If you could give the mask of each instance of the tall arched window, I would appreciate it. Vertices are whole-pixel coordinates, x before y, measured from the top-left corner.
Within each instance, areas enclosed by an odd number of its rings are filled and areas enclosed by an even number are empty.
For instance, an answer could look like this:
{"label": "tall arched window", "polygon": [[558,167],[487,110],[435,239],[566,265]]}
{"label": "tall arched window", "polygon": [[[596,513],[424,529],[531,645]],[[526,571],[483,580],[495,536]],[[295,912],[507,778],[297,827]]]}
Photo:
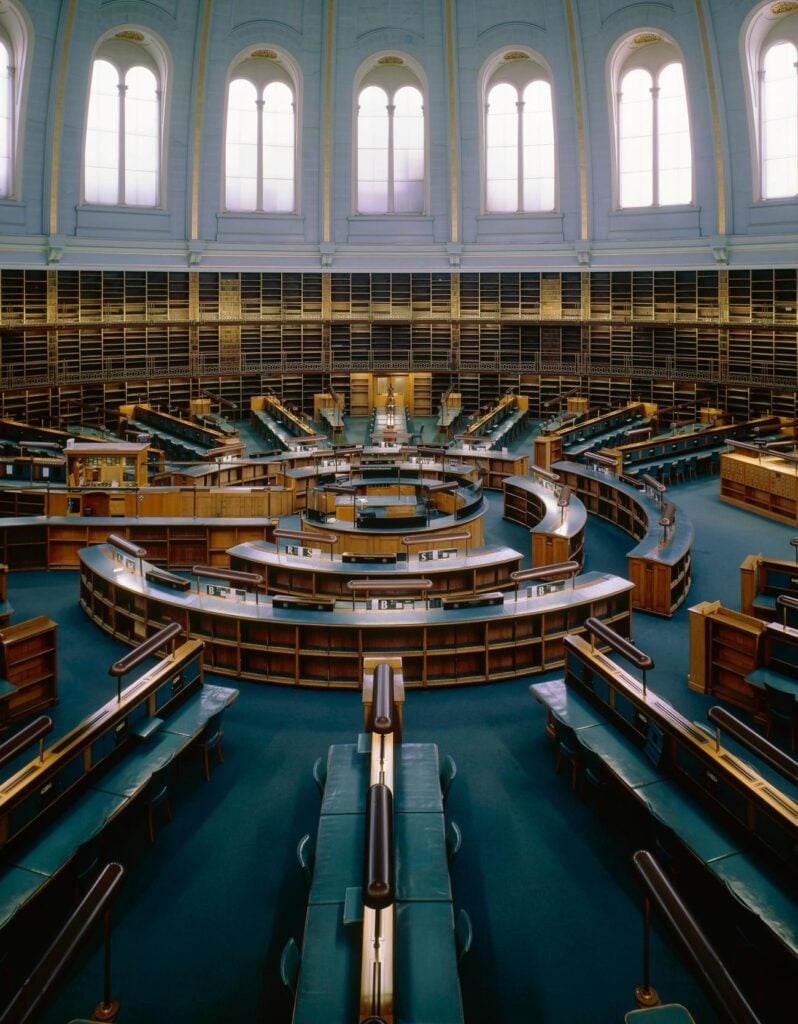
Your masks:
{"label": "tall arched window", "polygon": [[297,115],[295,72],[274,50],[255,50],[236,63],[230,77],[227,96],[224,190],[224,204],[227,211],[237,212],[292,213],[296,211]]}
{"label": "tall arched window", "polygon": [[21,149],[21,138],[24,122],[22,115],[23,98],[30,42],[31,28],[27,14],[10,0],[0,5],[0,198],[19,198],[21,172],[19,156]]}
{"label": "tall arched window", "polygon": [[485,77],[485,159],[485,210],[490,213],[518,213],[552,211],[556,205],[556,168],[552,92],[548,70],[525,52],[513,51],[493,60]]}
{"label": "tall arched window", "polygon": [[13,178],[13,153],[14,149],[13,130],[13,97],[14,93],[13,82],[14,68],[9,48],[0,35],[0,196],[4,197],[10,195]]}
{"label": "tall arched window", "polygon": [[693,197],[693,167],[688,104],[681,55],[673,43],[654,32],[640,32],[624,41],[618,48],[613,59],[613,77],[615,96],[617,190],[619,208],[679,205],[691,204]]}
{"label": "tall arched window", "polygon": [[142,32],[126,30],[104,41],[98,49],[92,67],[85,137],[83,194],[85,202],[112,205],[155,207],[159,205],[162,166],[163,86],[165,64],[158,51]]}
{"label": "tall arched window", "polygon": [[356,186],[355,209],[360,214],[421,214],[425,210],[426,143],[423,85],[402,57],[391,56],[378,58],[375,65],[361,77],[357,97],[356,126]]}
{"label": "tall arched window", "polygon": [[798,196],[798,12],[793,4],[779,4],[767,3],[752,12],[743,31],[743,51],[747,67],[748,99],[752,115],[751,123],[754,154],[754,197],[766,200]]}

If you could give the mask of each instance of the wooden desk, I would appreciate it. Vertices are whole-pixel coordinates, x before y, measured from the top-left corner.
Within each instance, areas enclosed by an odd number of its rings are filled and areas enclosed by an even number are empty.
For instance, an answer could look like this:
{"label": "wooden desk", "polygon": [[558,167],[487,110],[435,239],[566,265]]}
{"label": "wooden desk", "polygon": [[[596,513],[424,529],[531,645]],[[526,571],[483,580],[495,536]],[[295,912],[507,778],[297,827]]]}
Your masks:
{"label": "wooden desk", "polygon": [[767,558],[760,554],[746,556],[740,567],[740,608],[742,613],[768,621],[773,621],[782,616],[777,613],[776,598],[783,594],[798,596],[798,565],[794,560]]}
{"label": "wooden desk", "polygon": [[491,681],[554,668],[563,661],[563,637],[567,631],[579,630],[591,614],[607,622],[624,635],[630,634],[630,582],[604,573],[588,573],[576,578],[576,584],[523,588],[518,598],[497,605],[450,608],[405,608],[389,611],[359,608],[353,612],[349,600],[327,612],[273,607],[272,598],[228,600],[194,592],[180,593],[147,583],[135,565],[132,570],[114,561],[108,545],[99,544],[81,551],[81,606],[102,629],[131,644],[155,632],[165,619],[180,622],[189,635],[205,640],[207,663],[220,673],[258,680],[306,685],[360,687],[363,655],[402,655],[405,684],[411,686]]}
{"label": "wooden desk", "polygon": [[720,496],[722,501],[791,525],[798,523],[798,465],[787,461],[772,453],[763,453],[760,458],[750,452],[723,453],[720,458]]}
{"label": "wooden desk", "polygon": [[627,554],[629,576],[635,585],[633,602],[636,609],[670,617],[687,597],[691,581],[691,551],[694,530],[688,518],[679,510],[674,528],[670,529],[666,540],[659,522],[662,513],[658,503],[633,487],[609,475],[600,474],[576,463],[560,462],[551,467],[560,475],[560,482],[571,486],[583,503],[588,512],[610,521],[634,537],[640,543]]}

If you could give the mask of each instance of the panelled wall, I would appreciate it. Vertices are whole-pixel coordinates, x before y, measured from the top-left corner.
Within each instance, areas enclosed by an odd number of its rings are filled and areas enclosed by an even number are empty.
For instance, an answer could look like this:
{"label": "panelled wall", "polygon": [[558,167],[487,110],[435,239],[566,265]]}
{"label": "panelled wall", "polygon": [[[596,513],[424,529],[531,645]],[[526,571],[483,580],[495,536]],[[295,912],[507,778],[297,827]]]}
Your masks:
{"label": "panelled wall", "polygon": [[794,417],[798,376],[798,274],[795,269],[690,271],[467,273],[309,273],[4,270],[0,272],[0,413],[34,422],[114,422],[118,404],[145,399],[165,409],[186,410],[190,398],[206,393],[245,410],[250,396],[272,386],[286,399],[312,412],[313,395],[331,382],[349,401],[356,373],[413,372],[432,374],[432,413],[442,391],[455,382],[469,411],[515,386],[529,397],[533,416],[554,410],[559,394],[577,388],[595,405],[606,406],[636,399],[655,401],[676,419],[688,419],[699,405],[715,405],[740,418],[772,410]]}

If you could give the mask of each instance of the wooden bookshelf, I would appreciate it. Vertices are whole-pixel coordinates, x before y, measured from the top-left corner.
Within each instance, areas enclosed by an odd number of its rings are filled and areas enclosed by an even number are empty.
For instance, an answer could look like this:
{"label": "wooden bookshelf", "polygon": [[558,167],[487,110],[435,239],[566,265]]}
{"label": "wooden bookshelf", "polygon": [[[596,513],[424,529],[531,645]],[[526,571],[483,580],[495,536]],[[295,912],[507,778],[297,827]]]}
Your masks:
{"label": "wooden bookshelf", "polygon": [[764,623],[747,615],[723,607],[719,601],[699,603],[689,609],[690,623],[690,667],[688,682],[689,688],[723,699],[752,711],[761,711],[761,695],[744,679],[761,664]]}
{"label": "wooden bookshelf", "polygon": [[636,539],[638,543],[627,555],[629,578],[636,584],[633,601],[636,609],[670,617],[688,596],[691,580],[691,551],[694,533],[692,525],[682,512],[677,512],[675,526],[666,532],[659,522],[662,513],[657,501],[609,474],[597,473],[573,462],[559,462],[552,469],[559,474],[561,483],[569,485],[583,503],[587,511],[613,523]]}
{"label": "wooden bookshelf", "polygon": [[30,620],[0,629],[0,728],[5,728],[14,721],[57,702],[57,624],[45,616],[38,616]]}
{"label": "wooden bookshelf", "polygon": [[462,599],[463,607],[424,608],[424,601],[398,602],[396,609],[383,609],[375,598],[353,610],[350,600],[335,603],[331,610],[277,607],[278,598],[246,596],[223,598],[192,592],[180,593],[148,583],[137,569],[123,569],[111,558],[107,544],[82,550],[80,605],[101,628],[130,645],[159,629],[165,621],[178,621],[190,636],[205,641],[205,665],[220,673],[256,680],[304,686],[359,687],[364,656],[401,653],[406,685],[423,686],[489,682],[555,668],[563,663],[565,633],[581,630],[590,614],[613,624],[613,628],[628,637],[631,627],[630,582],[604,573],[589,573],[577,578],[573,588],[566,584],[546,587],[543,594],[530,587],[517,597],[490,604],[486,595]]}

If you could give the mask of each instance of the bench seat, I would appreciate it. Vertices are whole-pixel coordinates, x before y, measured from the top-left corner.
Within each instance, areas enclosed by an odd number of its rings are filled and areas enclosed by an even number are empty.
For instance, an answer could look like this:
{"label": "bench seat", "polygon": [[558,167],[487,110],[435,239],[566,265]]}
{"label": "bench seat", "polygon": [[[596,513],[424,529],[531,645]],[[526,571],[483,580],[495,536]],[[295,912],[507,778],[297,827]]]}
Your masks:
{"label": "bench seat", "polygon": [[239,691],[232,688],[205,683],[197,696],[190,700],[169,717],[163,720],[163,732],[185,737],[198,735],[201,730],[212,716],[225,708],[237,698]]}
{"label": "bench seat", "polygon": [[35,871],[14,866],[10,866],[4,869],[0,875],[0,930],[8,922],[47,881],[47,877]]}
{"label": "bench seat", "polygon": [[117,764],[99,778],[94,787],[98,790],[131,798],[137,794],[149,781],[153,773],[169,762],[185,745],[184,737],[162,732],[154,739],[137,745],[131,753],[127,753]]}
{"label": "bench seat", "polygon": [[11,855],[14,866],[38,873],[43,883],[58,872],[74,855],[80,846],[100,833],[113,817],[117,815],[127,802],[126,796],[97,789],[88,789],[71,804],[38,835]]}
{"label": "bench seat", "polygon": [[757,593],[752,602],[752,606],[756,609],[775,612],[777,607],[776,600],[777,595],[765,593]]}

